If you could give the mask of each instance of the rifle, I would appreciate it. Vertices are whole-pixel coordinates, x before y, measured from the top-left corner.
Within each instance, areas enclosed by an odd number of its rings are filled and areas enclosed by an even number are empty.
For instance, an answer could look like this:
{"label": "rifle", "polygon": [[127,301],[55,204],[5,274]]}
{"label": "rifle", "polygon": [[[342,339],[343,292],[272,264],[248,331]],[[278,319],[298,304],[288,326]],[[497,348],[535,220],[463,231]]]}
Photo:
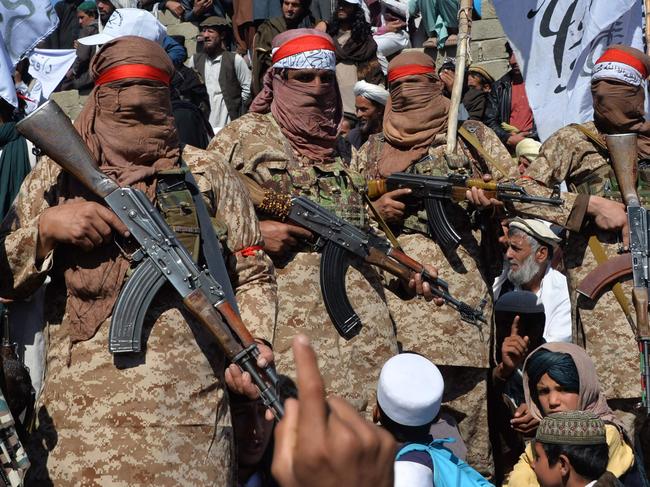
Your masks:
{"label": "rifle", "polygon": [[389,241],[377,235],[362,230],[325,209],[305,196],[293,196],[264,189],[246,175],[240,175],[247,187],[255,206],[261,211],[282,221],[288,220],[309,230],[318,237],[315,248],[322,253],[320,269],[320,284],[325,306],[331,319],[339,334],[346,339],[350,339],[358,334],[363,324],[351,305],[345,291],[345,277],[347,269],[351,263],[350,258],[354,256],[379,267],[407,282],[417,273],[421,273],[424,281],[429,283],[433,294],[441,298],[450,306],[459,312],[462,320],[476,326],[486,322],[481,308],[474,308],[451,295],[446,282],[427,273],[423,265],[392,246]]}
{"label": "rifle", "polygon": [[559,187],[555,188],[551,197],[541,197],[528,194],[523,187],[510,183],[502,183],[486,182],[476,179],[470,179],[467,175],[453,174],[440,177],[399,172],[392,174],[385,179],[369,180],[367,193],[370,199],[375,199],[390,191],[403,188],[411,189],[410,199],[423,202],[427,217],[430,234],[443,248],[455,248],[459,243],[461,238],[447,218],[447,212],[445,208],[445,201],[459,202],[466,199],[466,191],[473,187],[484,190],[487,197],[506,202],[511,201],[533,203],[541,203],[556,206],[562,205],[564,201],[560,198]]}
{"label": "rifle", "polygon": [[642,207],[636,190],[637,178],[637,134],[618,134],[605,136],[615,174],[627,211],[630,236],[630,253],[618,256],[605,262],[588,274],[578,287],[578,292],[594,300],[606,286],[632,272],[633,279],[633,290],[632,295],[636,318],[636,339],[639,345],[641,376],[642,400],[646,415],[650,415],[650,322],[648,312],[648,289],[650,285],[650,237],[648,233],[650,213]]}
{"label": "rifle", "polygon": [[[76,178],[95,194],[104,200],[110,208],[127,227],[131,235],[140,246],[132,256],[132,261],[139,262],[135,272],[147,278],[156,292],[164,282],[169,282],[182,298],[185,306],[188,310],[219,344],[228,359],[250,374],[265,405],[271,409],[278,418],[283,417],[283,407],[273,386],[277,383],[277,376],[270,366],[260,370],[255,363],[260,352],[252,336],[227,298],[222,286],[210,273],[207,268],[200,269],[172,230],[142,191],[129,187],[121,187],[101,172],[84,142],[67,117],[55,102],[49,101],[17,124],[17,130],[32,141],[39,149]],[[146,282],[139,279],[140,289],[134,289],[144,301],[153,299]],[[134,323],[114,324],[112,319],[110,335],[116,334],[113,328],[132,331],[135,327]],[[144,306],[137,306],[138,314],[137,319],[142,319],[149,302]],[[117,353],[126,351],[118,347],[113,351]]]}

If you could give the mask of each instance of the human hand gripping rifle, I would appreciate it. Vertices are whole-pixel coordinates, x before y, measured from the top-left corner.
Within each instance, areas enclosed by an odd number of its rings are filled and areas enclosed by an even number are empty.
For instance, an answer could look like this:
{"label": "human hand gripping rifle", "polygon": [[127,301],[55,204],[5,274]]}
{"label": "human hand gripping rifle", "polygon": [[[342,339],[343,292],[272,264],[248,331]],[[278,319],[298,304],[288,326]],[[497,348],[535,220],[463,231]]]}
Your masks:
{"label": "human hand gripping rifle", "polygon": [[142,191],[129,187],[121,187],[101,172],[86,145],[67,117],[53,101],[49,101],[17,125],[17,129],[47,155],[75,177],[96,195],[102,198],[124,224],[140,246],[131,258],[139,263],[128,283],[135,282],[139,289],[131,288],[142,301],[137,303],[131,301],[136,312],[128,318],[133,321],[125,324],[115,323],[116,312],[111,323],[111,351],[116,353],[140,350],[139,334],[135,346],[121,346],[128,336],[115,338],[115,329],[125,330],[132,335],[141,326],[144,314],[154,294],[165,282],[169,282],[182,298],[185,306],[218,343],[228,359],[250,374],[265,404],[280,419],[283,414],[283,407],[273,387],[277,382],[277,376],[270,366],[260,370],[256,365],[259,349],[234,307],[234,303],[228,301],[224,288],[206,268],[200,269],[172,230]]}
{"label": "human hand gripping rifle", "polygon": [[606,135],[606,141],[614,171],[627,211],[630,239],[630,252],[615,257],[605,262],[588,274],[578,287],[578,292],[595,301],[605,288],[631,272],[633,277],[633,291],[632,295],[636,318],[636,339],[639,345],[643,405],[647,415],[650,416],[650,327],[648,311],[648,288],[650,284],[650,237],[648,233],[649,223],[649,213],[640,203],[636,188],[637,182],[637,134]]}
{"label": "human hand gripping rifle", "polygon": [[563,205],[563,200],[559,197],[559,187],[550,198],[536,196],[528,194],[524,188],[515,184],[505,183],[486,182],[478,179],[472,179],[465,175],[453,174],[446,176],[432,176],[399,172],[392,174],[384,179],[372,180],[368,182],[368,197],[373,200],[390,191],[403,188],[411,189],[410,199],[423,202],[427,217],[430,234],[442,248],[455,248],[459,243],[461,238],[448,220],[445,205],[447,201],[459,202],[466,199],[466,191],[473,187],[484,190],[486,197],[505,202],[509,201],[546,204],[556,206]]}
{"label": "human hand gripping rifle", "polygon": [[459,312],[462,320],[477,326],[486,322],[481,308],[474,308],[451,295],[446,282],[427,273],[423,265],[392,246],[389,241],[377,235],[362,230],[325,209],[305,196],[293,196],[264,189],[247,176],[241,175],[242,179],[248,188],[255,206],[261,211],[282,221],[290,221],[309,230],[319,238],[315,246],[322,251],[320,270],[320,278],[321,290],[327,311],[339,334],[346,339],[350,339],[359,333],[362,325],[361,320],[353,309],[346,294],[345,285],[346,272],[354,256],[379,267],[407,282],[417,273],[421,273],[423,281],[430,283],[432,294],[441,298],[450,306]]}

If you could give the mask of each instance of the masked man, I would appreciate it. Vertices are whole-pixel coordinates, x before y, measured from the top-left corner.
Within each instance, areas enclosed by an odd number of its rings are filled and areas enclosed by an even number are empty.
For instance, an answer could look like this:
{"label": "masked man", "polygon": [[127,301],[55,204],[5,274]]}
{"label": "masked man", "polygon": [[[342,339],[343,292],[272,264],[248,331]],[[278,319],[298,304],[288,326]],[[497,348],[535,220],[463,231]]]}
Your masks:
{"label": "masked man", "polygon": [[[416,173],[440,176],[456,170],[477,178],[490,173],[496,179],[517,174],[507,151],[492,131],[479,122],[466,122],[464,126],[480,140],[484,149],[501,168],[491,167],[459,138],[456,151],[462,167],[450,167],[444,155],[449,101],[443,94],[443,85],[436,73],[433,60],[423,53],[407,52],[397,56],[389,64],[388,73],[390,97],[384,114],[383,134],[372,135],[352,165],[368,179],[383,178],[395,172],[411,171]],[[459,428],[468,447],[468,463],[483,472],[492,471],[491,454],[487,434],[487,371],[489,363],[490,326],[462,322],[457,311],[447,307],[436,308],[418,300],[404,301],[390,292],[388,298],[398,337],[404,349],[419,352],[440,366],[448,386],[444,400],[449,407],[459,413]],[[463,203],[448,204],[445,209],[448,218],[462,238],[457,248],[444,247],[431,239],[421,201],[408,201],[408,188],[388,192],[373,204],[386,221],[391,224],[404,250],[415,258],[431,260],[443,269],[441,274],[449,283],[451,291],[473,307],[483,307],[483,314],[489,318],[492,309],[490,287],[496,271],[490,266],[498,260],[499,252],[490,253],[490,248],[496,249],[497,228],[486,215],[477,215],[475,225],[470,219],[471,208]]]}
{"label": "masked man", "polygon": [[[7,258],[0,273],[0,296],[28,296],[49,274],[53,281],[47,288],[47,365],[43,391],[36,409],[37,423],[28,452],[33,465],[29,473],[34,485],[83,485],[93,483],[131,485],[234,485],[230,418],[225,381],[237,391],[254,395],[236,369],[224,374],[225,361],[217,343],[186,311],[179,296],[167,285],[154,298],[143,321],[143,352],[117,356],[109,354],[107,343],[114,305],[132,266],[124,253],[126,226],[75,179],[47,158],[28,176],[3,226],[2,246]],[[162,214],[179,233],[178,237],[192,249],[198,230],[191,217],[196,208],[187,202],[188,189],[171,182],[179,180],[181,158],[192,171],[222,240],[227,264],[242,317],[254,336],[270,340],[274,326],[276,291],[271,262],[261,249],[262,239],[250,200],[232,169],[204,151],[187,146],[181,154],[171,109],[168,84],[175,68],[160,44],[128,35],[106,43],[90,65],[96,85],[75,125],[98,163],[100,170],[119,184],[137,187],[158,204]],[[259,345],[265,361],[273,359],[269,348]]]}
{"label": "masked man", "polygon": [[[226,127],[211,143],[209,150],[267,188],[286,193],[306,196],[359,227],[367,227],[368,220],[361,197],[356,188],[364,184],[363,179],[346,168],[334,151],[337,129],[341,116],[341,103],[336,82],[334,44],[329,36],[314,29],[294,29],[274,38],[273,68],[267,72],[264,89],[253,102],[250,113]],[[348,341],[339,336],[328,316],[321,295],[319,279],[321,255],[312,248],[311,233],[297,226],[270,220],[261,220],[265,250],[274,258],[279,288],[279,315],[273,343],[280,372],[292,374],[294,367],[290,355],[291,340],[298,333],[307,334],[317,350],[327,390],[342,396],[363,412],[374,400],[374,386],[382,363],[398,350],[379,275],[366,265],[351,267],[347,274],[346,287],[348,298],[364,324],[360,334]]]}

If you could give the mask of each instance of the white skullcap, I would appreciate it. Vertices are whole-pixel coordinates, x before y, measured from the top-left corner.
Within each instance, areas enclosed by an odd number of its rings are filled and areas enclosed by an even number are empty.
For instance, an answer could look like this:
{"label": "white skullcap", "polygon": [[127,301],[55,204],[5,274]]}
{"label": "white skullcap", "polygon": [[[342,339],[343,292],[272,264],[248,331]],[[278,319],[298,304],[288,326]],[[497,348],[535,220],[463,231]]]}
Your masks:
{"label": "white skullcap", "polygon": [[539,240],[550,245],[555,246],[563,240],[551,230],[551,223],[538,219],[524,219],[517,217],[509,221],[509,227],[513,227],[521,230]]}
{"label": "white skullcap", "polygon": [[422,426],[432,422],[439,412],[444,388],[444,383],[441,373],[435,365],[423,356],[411,353],[404,353],[395,356],[388,360],[381,369],[377,390],[377,401],[383,412],[393,421],[403,426]]}
{"label": "white skullcap", "polygon": [[361,80],[356,82],[353,89],[355,97],[360,96],[385,106],[388,100],[389,92],[384,87]]}

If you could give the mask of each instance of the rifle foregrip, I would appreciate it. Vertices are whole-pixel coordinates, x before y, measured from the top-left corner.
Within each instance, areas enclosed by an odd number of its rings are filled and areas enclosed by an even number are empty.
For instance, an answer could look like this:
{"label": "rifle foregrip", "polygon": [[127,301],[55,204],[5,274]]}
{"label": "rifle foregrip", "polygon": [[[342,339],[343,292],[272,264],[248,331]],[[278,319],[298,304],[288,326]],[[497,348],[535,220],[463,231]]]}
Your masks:
{"label": "rifle foregrip", "polygon": [[498,191],[498,184],[493,182],[486,182],[482,180],[478,179],[471,179],[466,181],[466,186],[469,188],[476,187],[477,189],[481,189],[489,191]]}
{"label": "rifle foregrip", "polygon": [[243,346],[245,348],[255,343],[254,339],[239,315],[228,301],[224,300],[221,304],[217,306],[217,310],[221,313],[231,330],[237,335]]}
{"label": "rifle foregrip", "polygon": [[634,308],[636,313],[637,333],[637,339],[641,340],[650,338],[650,325],[648,311],[648,289],[645,287],[634,287],[632,295]]}
{"label": "rifle foregrip", "polygon": [[103,198],[118,188],[117,184],[98,170],[97,163],[80,135],[73,126],[70,120],[54,101],[49,100],[16,125],[16,129],[23,135],[30,140],[49,157],[80,181],[89,189],[97,195]]}
{"label": "rifle foregrip", "polygon": [[387,184],[385,179],[375,179],[367,181],[367,194],[369,198],[373,200],[378,198],[384,194],[388,192]]}
{"label": "rifle foregrip", "polygon": [[242,345],[238,343],[225,323],[214,307],[201,289],[197,289],[184,298],[184,303],[187,308],[200,323],[217,341],[223,350],[226,356],[229,360],[233,360],[243,349]]}

